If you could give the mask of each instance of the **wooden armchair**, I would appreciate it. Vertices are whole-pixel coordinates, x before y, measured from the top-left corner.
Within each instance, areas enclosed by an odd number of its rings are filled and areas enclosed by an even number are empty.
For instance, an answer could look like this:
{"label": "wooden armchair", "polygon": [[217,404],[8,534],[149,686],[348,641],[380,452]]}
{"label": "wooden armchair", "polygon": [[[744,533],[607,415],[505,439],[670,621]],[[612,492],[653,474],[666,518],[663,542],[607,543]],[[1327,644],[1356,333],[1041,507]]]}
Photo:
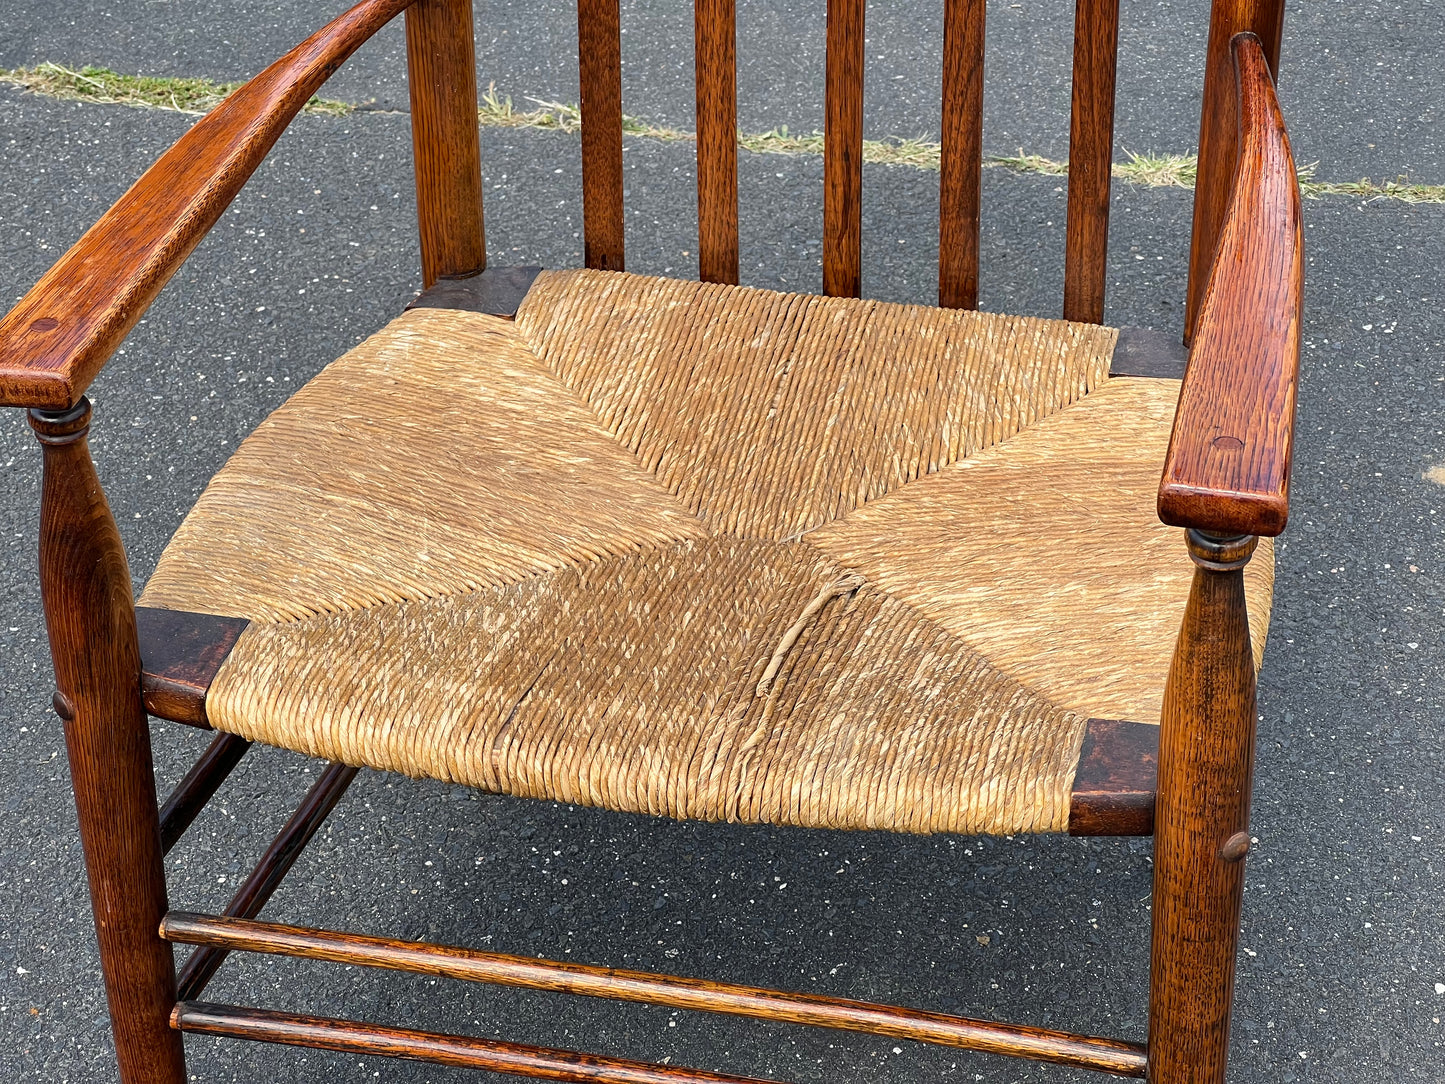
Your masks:
{"label": "wooden armchair", "polygon": [[[1208,48],[1187,312],[1188,359],[1159,335],[1103,327],[1118,0],[1078,0],[1063,321],[977,313],[983,2],[946,0],[939,309],[859,301],[863,0],[828,2],[823,298],[739,288],[733,0],[696,0],[700,283],[625,274],[618,0],[579,0],[586,270],[485,267],[471,0],[364,0],[230,96],[168,151],[0,322],[0,401],[27,408],[45,454],[40,565],[46,614],[120,1070],[125,1084],[182,1084],[184,1031],[413,1058],[572,1082],[730,1081],[716,1073],[197,1000],[227,952],[271,953],[875,1033],[1176,1083],[1224,1080],[1254,742],[1255,676],[1268,619],[1271,538],[1286,525],[1302,282],[1298,188],[1273,84],[1283,15],[1279,0],[1215,0]],[[1153,834],[1155,861],[1148,1045],[876,1004],[307,929],[256,919],[271,893],[361,766],[466,783],[486,790],[688,818],[922,832]],[[256,430],[209,485],[135,604],[119,536],[87,453],[87,386],[305,102],[362,41],[405,11],[424,290],[408,311],[318,376]],[[161,859],[255,740],[332,762],[222,916],[170,910]],[[163,807],[155,794],[147,713],[219,734]],[[172,945],[196,945],[176,977]]]}

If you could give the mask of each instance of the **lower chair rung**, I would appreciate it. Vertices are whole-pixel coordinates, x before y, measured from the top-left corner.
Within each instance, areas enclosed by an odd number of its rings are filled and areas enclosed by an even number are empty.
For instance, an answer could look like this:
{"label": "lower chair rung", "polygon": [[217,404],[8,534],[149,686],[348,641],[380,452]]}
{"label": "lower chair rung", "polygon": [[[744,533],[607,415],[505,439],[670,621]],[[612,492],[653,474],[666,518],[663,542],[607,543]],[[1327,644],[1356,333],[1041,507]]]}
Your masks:
{"label": "lower chair rung", "polygon": [[845,999],[568,963],[217,916],[170,911],[162,921],[161,936],[173,942],[195,944],[223,952],[235,950],[314,959],[518,987],[637,1002],[882,1035],[1054,1063],[1133,1077],[1146,1075],[1146,1050],[1140,1044]]}
{"label": "lower chair rung", "polygon": [[581,1084],[774,1084],[763,1080],[496,1041],[226,1005],[179,1002],[172,1013],[171,1026],[184,1031],[357,1054],[404,1058],[458,1067]]}

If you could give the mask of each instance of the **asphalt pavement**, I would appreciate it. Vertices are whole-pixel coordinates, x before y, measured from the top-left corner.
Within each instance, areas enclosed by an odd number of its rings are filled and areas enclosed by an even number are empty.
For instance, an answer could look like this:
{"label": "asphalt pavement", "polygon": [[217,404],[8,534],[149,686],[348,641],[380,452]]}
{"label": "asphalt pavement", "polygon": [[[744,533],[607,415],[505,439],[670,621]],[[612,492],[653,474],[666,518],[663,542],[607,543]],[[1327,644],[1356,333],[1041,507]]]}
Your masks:
{"label": "asphalt pavement", "polygon": [[[1260,689],[1260,746],[1236,1006],[1232,1080],[1371,1083],[1445,1081],[1445,530],[1445,380],[1445,206],[1330,198],[1307,203],[1307,302],[1292,523],[1278,550],[1274,622]],[[902,1003],[1141,1040],[1145,1036],[1149,841],[916,837],[676,823],[506,798],[364,772],[265,913],[287,921]],[[242,437],[307,377],[396,314],[419,285],[407,120],[401,37],[391,26],[327,87],[326,96],[377,103],[378,111],[300,118],[95,384],[94,451],[140,585],[195,495]],[[39,453],[18,411],[0,416],[0,810],[0,1079],[62,1081],[110,1080],[113,1064],[34,575]],[[1081,1081],[1086,1074],[900,1042],[261,958],[229,962],[207,993],[220,1000],[396,1022],[806,1082]],[[1292,14],[1284,52],[1284,98],[1299,157],[1332,181],[1363,175],[1445,182],[1437,56],[1445,10],[1425,0],[1391,6],[1331,0]],[[16,299],[192,120],[176,113],[53,101],[0,86],[0,300]],[[339,4],[45,3],[16,0],[0,28],[0,68],[48,60],[142,73],[244,78],[306,34]],[[489,246],[493,263],[580,264],[577,137],[552,131],[483,131]],[[302,757],[256,750],[168,861],[175,904],[218,909],[320,768]],[[990,5],[989,148],[1065,156],[1069,16],[1028,3]],[[1204,4],[1124,4],[1120,144],[1132,149],[1181,152],[1192,148]],[[982,305],[1055,316],[1062,286],[1062,180],[986,171]],[[1107,320],[1178,330],[1187,252],[1189,192],[1116,186]],[[744,282],[818,290],[821,168],[816,158],[742,155]],[[821,123],[821,5],[739,4],[743,125],[808,130]],[[872,165],[865,170],[865,294],[926,302],[936,291],[936,174]],[[481,77],[517,99],[575,100],[573,12],[561,0],[526,5],[478,4]],[[686,144],[627,142],[629,268],[685,276],[696,271],[693,161]],[[870,12],[869,134],[922,135],[937,129],[936,4]],[[686,5],[625,4],[628,112],[689,128],[691,44]],[[187,1042],[197,1081],[461,1081],[462,1073],[399,1062],[204,1040]],[[154,729],[163,791],[198,754],[205,736],[161,722]]]}

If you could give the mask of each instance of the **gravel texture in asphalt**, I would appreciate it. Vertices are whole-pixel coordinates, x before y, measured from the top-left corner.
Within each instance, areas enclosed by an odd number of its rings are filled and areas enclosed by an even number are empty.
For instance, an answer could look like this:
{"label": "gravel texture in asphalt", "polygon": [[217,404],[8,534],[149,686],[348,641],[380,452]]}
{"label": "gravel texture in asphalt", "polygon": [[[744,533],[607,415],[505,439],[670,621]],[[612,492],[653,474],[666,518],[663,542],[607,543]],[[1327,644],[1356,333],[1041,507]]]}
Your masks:
{"label": "gravel texture in asphalt", "polygon": [[[1437,260],[1445,207],[1329,199],[1307,203],[1308,290],[1292,527],[1279,546],[1274,623],[1260,690],[1260,742],[1231,1079],[1365,1083],[1441,1080],[1445,1035],[1445,751],[1445,488],[1428,475],[1445,461],[1445,271]],[[364,772],[265,913],[286,921],[852,996],[1142,1040],[1151,879],[1148,841],[915,837],[683,824],[478,794]],[[94,451],[140,585],[198,490],[250,429],[308,376],[397,313],[418,286],[408,118],[399,112],[300,118],[95,384]],[[0,1078],[62,1082],[111,1079],[113,1063],[34,576],[39,452],[18,411],[0,416],[0,590]],[[884,1040],[256,957],[229,962],[207,996],[805,1081],[1076,1081],[1086,1074]],[[1432,61],[1401,45],[1436,32],[1441,12],[1424,1],[1387,10],[1325,2],[1296,16],[1286,49],[1285,87],[1301,160],[1320,157],[1322,175],[1422,170],[1441,180]],[[0,300],[15,300],[191,121],[178,114],[50,101],[0,87]],[[243,77],[325,17],[314,5],[73,4],[61,16],[34,2],[17,4],[0,31],[0,64],[100,62],[124,71]],[[489,242],[493,263],[580,264],[577,138],[557,132],[483,132]],[[175,904],[219,909],[320,767],[296,755],[255,750],[168,861]],[[1054,316],[1061,292],[1064,200],[1061,179],[985,173],[983,306]],[[1203,37],[1202,4],[1125,5],[1123,144],[1187,150],[1197,120],[1188,114]],[[1189,192],[1119,186],[1115,193],[1108,320],[1178,331],[1187,252]],[[743,279],[753,285],[818,290],[821,166],[817,159],[742,155]],[[1067,77],[1030,84],[1026,65],[1067,55],[1069,25],[1032,4],[991,8],[992,73],[1016,85],[990,99],[991,145],[1062,155]],[[878,165],[865,173],[865,294],[927,302],[936,290],[936,174]],[[745,124],[815,127],[821,73],[820,10],[742,3],[743,28]],[[694,174],[689,146],[627,142],[629,267],[647,273],[695,274]],[[570,8],[480,5],[483,74],[513,94],[572,99]],[[187,1042],[198,1081],[461,1080],[461,1073],[405,1063],[205,1040]],[[937,78],[930,7],[892,16],[913,29],[874,29],[883,72],[870,85],[870,124],[881,134],[927,130]],[[672,6],[633,4],[628,42],[629,110],[686,125],[691,39]],[[404,107],[400,34],[391,27],[326,94]],[[163,791],[203,748],[205,735],[157,722],[158,770]]]}

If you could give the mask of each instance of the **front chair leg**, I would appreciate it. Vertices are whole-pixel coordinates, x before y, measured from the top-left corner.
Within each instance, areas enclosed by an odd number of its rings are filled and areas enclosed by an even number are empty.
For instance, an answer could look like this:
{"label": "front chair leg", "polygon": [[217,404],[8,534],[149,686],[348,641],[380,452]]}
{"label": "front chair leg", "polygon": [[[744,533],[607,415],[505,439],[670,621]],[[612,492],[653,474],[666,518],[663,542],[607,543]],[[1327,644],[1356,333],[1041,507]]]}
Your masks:
{"label": "front chair leg", "polygon": [[1226,1076],[1230,1017],[1242,895],[1255,738],[1255,675],[1247,618],[1243,571],[1258,541],[1253,536],[1217,537],[1189,530],[1189,551],[1197,567],[1166,686],[1161,724],[1155,832],[1148,1054],[1149,1078],[1155,1084],[1222,1084]]}
{"label": "front chair leg", "polygon": [[130,579],[119,535],[86,447],[91,405],[84,398],[69,411],[29,413],[44,454],[40,547],[42,593],[56,677],[55,709],[62,717],[95,923],[122,1084],[184,1084],[186,1077],[181,1037],[168,1023],[176,999],[172,949],[158,934],[167,906],[148,724],[141,700],[140,663]]}

